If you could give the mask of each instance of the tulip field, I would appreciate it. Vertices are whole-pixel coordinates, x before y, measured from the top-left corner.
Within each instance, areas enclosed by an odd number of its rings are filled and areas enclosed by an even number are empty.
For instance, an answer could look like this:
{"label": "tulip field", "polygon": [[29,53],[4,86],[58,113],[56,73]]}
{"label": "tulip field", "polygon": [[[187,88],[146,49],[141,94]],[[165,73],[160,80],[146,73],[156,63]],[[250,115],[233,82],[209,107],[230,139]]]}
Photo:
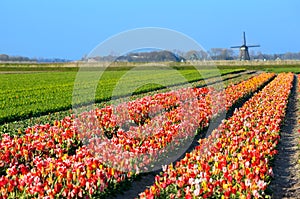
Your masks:
{"label": "tulip field", "polygon": [[[273,177],[272,162],[277,153],[277,146],[280,140],[280,133],[292,87],[297,77],[292,73],[271,73],[261,72],[233,84],[226,84],[225,88],[219,90],[208,86],[179,88],[174,90],[143,95],[133,100],[115,104],[111,104],[76,114],[71,114],[60,120],[52,120],[45,123],[32,125],[15,133],[0,133],[0,199],[13,198],[109,198],[119,186],[125,183],[135,181],[140,174],[163,169],[154,179],[154,183],[139,193],[137,197],[145,199],[158,198],[184,198],[188,199],[199,198],[268,198],[267,188]],[[210,122],[230,110],[234,112],[232,116],[224,120],[209,135],[205,135],[206,129],[210,127]],[[204,136],[197,141],[198,145],[189,152],[184,153],[195,137],[200,134]],[[70,102],[63,97],[57,100],[58,109],[69,106]],[[62,96],[64,92],[53,86],[49,100],[45,95],[46,102],[50,103],[56,91]],[[33,110],[25,110],[23,114],[12,110],[12,118],[18,118]],[[62,90],[71,88],[67,78]],[[24,87],[23,98],[30,96]],[[49,91],[37,89],[33,92],[40,92],[44,94]],[[45,108],[41,107],[40,112],[49,111]],[[16,102],[15,92],[11,97]],[[9,118],[8,112],[2,119]],[[32,101],[35,107],[40,105]],[[57,105],[50,105],[50,109]],[[298,90],[300,85],[298,80]]]}
{"label": "tulip field", "polygon": [[294,75],[290,74],[280,74],[268,85],[260,92],[256,94],[239,109],[230,119],[223,121],[221,125],[216,129],[210,137],[199,141],[199,146],[192,153],[187,153],[185,157],[175,165],[170,165],[165,168],[161,176],[157,176],[154,184],[151,188],[140,194],[140,198],[151,198],[155,197],[162,198],[192,198],[201,196],[205,198],[212,197],[217,198],[221,197],[228,198],[232,197],[237,198],[259,198],[265,196],[264,192],[272,174],[272,169],[269,165],[269,161],[276,153],[276,146],[279,140],[280,125],[284,116],[288,98],[293,81]]}

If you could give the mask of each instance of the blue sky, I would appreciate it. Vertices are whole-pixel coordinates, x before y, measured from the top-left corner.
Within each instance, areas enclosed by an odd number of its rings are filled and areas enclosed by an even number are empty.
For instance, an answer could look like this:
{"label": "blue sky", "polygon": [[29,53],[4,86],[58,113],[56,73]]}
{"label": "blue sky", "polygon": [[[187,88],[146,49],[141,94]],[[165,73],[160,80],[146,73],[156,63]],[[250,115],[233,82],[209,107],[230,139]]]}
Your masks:
{"label": "blue sky", "polygon": [[202,0],[170,1],[154,0],[148,1],[126,0],[87,0],[83,1],[57,0],[0,0],[0,17],[1,21],[0,36],[0,54],[19,55],[33,57],[79,59],[85,54],[89,53],[93,48],[111,36],[130,29],[146,27],[161,27],[175,30],[185,34],[194,39],[207,50],[214,47],[227,48],[233,45],[238,45],[242,43],[242,32],[246,30],[247,44],[258,44],[262,46],[256,50],[267,53],[300,52],[300,46],[300,0],[254,0],[250,1],[232,0]]}

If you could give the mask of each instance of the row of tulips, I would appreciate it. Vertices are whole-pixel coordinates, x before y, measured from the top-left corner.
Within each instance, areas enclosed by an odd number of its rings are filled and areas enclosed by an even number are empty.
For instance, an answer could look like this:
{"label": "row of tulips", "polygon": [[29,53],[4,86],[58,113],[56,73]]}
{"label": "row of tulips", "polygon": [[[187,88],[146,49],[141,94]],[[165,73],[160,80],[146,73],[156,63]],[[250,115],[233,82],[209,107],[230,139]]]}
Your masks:
{"label": "row of tulips", "polygon": [[[127,129],[133,126],[139,125],[140,126],[148,122],[159,113],[167,112],[176,108],[181,104],[191,100],[200,99],[209,94],[213,95],[211,98],[217,102],[213,104],[220,107],[212,107],[213,114],[218,113],[220,108],[224,111],[229,109],[236,102],[257,89],[258,85],[261,86],[261,82],[265,82],[274,76],[274,74],[265,73],[254,77],[253,77],[246,81],[243,81],[238,84],[233,84],[219,92],[216,91],[212,88],[185,88],[165,93],[160,93],[153,96],[148,96],[132,101],[119,104],[116,107],[110,106],[97,110],[91,114],[96,114],[98,118],[98,125],[106,135],[107,137],[111,138],[114,133],[115,135],[119,128]],[[85,117],[83,120],[87,120]]]}
{"label": "row of tulips", "polygon": [[[185,88],[177,90],[164,93],[159,93],[152,96],[148,96],[138,99],[120,104],[115,107],[111,106],[106,107],[97,111],[97,116],[99,120],[99,126],[105,130],[110,131],[116,124],[121,127],[128,125],[142,125],[147,122],[151,120],[152,117],[164,111],[168,111],[174,109],[172,108],[178,107],[181,102],[204,96],[211,90],[206,87],[204,88]],[[111,121],[114,125],[108,125],[107,121]]]}
{"label": "row of tulips", "polygon": [[[93,122],[91,126],[90,120],[86,119],[80,121],[76,120],[77,126],[80,126],[82,132],[89,132],[88,134],[82,133],[82,139],[88,139],[87,146],[104,162],[106,162],[109,166],[120,170],[140,172],[140,170],[145,171],[152,169],[156,166],[159,166],[163,163],[177,159],[181,154],[177,149],[183,151],[187,148],[194,137],[197,129],[202,129],[208,126],[211,118],[223,112],[239,100],[257,89],[275,75],[273,74],[262,74],[236,85],[231,85],[223,91],[216,92],[212,91],[200,98],[194,99],[190,97],[180,101],[178,107],[153,118],[147,123],[141,126],[132,126],[126,131],[121,128],[116,132],[116,136],[110,140],[104,138],[102,133]],[[230,96],[227,101],[225,96]],[[93,127],[87,129],[86,126]]]}
{"label": "row of tulips", "polygon": [[[115,166],[108,167],[104,152],[93,150],[92,145],[96,143],[99,134],[103,133],[103,129],[99,123],[103,122],[112,128],[118,122],[111,120],[113,114],[107,114],[108,118],[105,122],[98,114],[103,114],[104,109],[97,109],[92,111],[84,113],[77,118],[73,117],[67,117],[60,121],[55,121],[53,125],[39,125],[29,128],[19,136],[10,136],[3,133],[0,144],[0,198],[39,197],[51,198],[58,197],[64,197],[68,198],[97,195],[103,194],[105,189],[111,185],[118,183],[131,176],[133,174],[128,170],[117,170]],[[185,136],[183,127],[178,131],[180,125],[185,126],[190,128],[189,123],[193,118],[198,125],[200,120],[198,116],[194,117],[195,111],[188,115],[183,115],[187,110],[192,111],[191,107],[195,107],[195,110],[203,110],[200,114],[204,114],[203,118],[207,118],[207,110],[203,109],[213,102],[204,87],[203,89],[193,89],[199,94],[190,94],[186,91],[186,96],[197,96],[196,99],[185,97],[179,95],[180,102],[174,105],[168,99],[166,103],[162,102],[163,106],[170,107],[164,104],[172,104],[173,108],[165,112],[163,116],[157,115],[146,123],[127,130],[120,128],[116,137],[111,140],[103,139],[101,143],[96,144],[94,148],[99,149],[99,146],[103,146],[109,144],[113,147],[116,146],[126,150],[131,157],[137,154],[147,153],[158,149],[162,149],[169,143],[174,141],[173,134],[177,134],[179,138],[184,138]],[[268,80],[272,78],[273,74],[262,74],[258,76],[242,83],[230,87],[237,87],[230,92],[238,99],[244,97],[234,93],[234,90],[239,91],[244,87],[245,90],[244,95],[252,92]],[[163,127],[161,131],[153,132],[152,139],[142,141],[137,138],[130,139],[130,135],[138,131],[138,128],[151,124],[151,120],[162,121],[156,125]],[[132,164],[136,172],[141,165]],[[81,127],[82,119],[89,121]],[[146,156],[146,160],[142,159],[143,164],[149,160]],[[89,142],[84,143],[86,137]],[[183,121],[184,117],[190,118]],[[167,132],[164,136],[161,132]],[[193,132],[193,128],[188,132]]]}
{"label": "row of tulips", "polygon": [[[166,117],[175,121],[179,121],[178,115],[179,109],[182,109],[184,103],[186,104],[197,101],[200,103],[200,106],[208,106],[213,115],[214,115],[227,110],[240,100],[255,91],[273,77],[274,77],[274,74],[268,73],[264,73],[235,85],[231,85],[219,92],[206,88],[193,88],[182,89],[159,95],[160,97],[167,96],[167,100],[160,100],[153,102],[149,99],[158,99],[157,94],[154,98],[147,97],[131,102],[119,104],[115,109],[111,106],[108,106],[102,109],[97,109],[93,112],[87,112],[78,118],[79,123],[89,121],[96,115],[99,121],[92,121],[92,126],[99,126],[103,134],[107,131],[115,131],[113,134],[117,132],[119,128],[126,131],[131,128],[130,132],[137,132],[141,126],[149,124],[148,126],[152,126],[153,120],[157,119],[161,119],[162,116],[156,117],[158,112],[166,114],[163,117]],[[132,115],[136,115],[138,119],[143,115],[147,115],[147,119],[142,120],[147,121],[138,127],[132,124],[128,126],[124,126],[124,124],[134,121]],[[161,106],[169,110],[163,113]],[[81,126],[90,126],[88,123]],[[171,104],[169,99],[173,99]],[[159,101],[163,103],[159,106]],[[98,125],[97,125],[93,122],[98,122]],[[210,102],[214,100],[214,104]],[[156,112],[152,110],[156,108]],[[140,122],[136,124],[142,124]],[[168,103],[164,102],[168,101]]]}
{"label": "row of tulips", "polygon": [[140,198],[247,198],[259,198],[265,196],[265,190],[272,174],[272,169],[269,164],[270,160],[277,152],[275,149],[280,137],[279,133],[281,123],[285,115],[285,111],[293,81],[294,75],[290,73],[288,74],[281,74],[260,92],[256,94],[248,101],[228,120],[224,120],[218,128],[206,139],[199,140],[199,145],[191,153],[187,153],[184,158],[177,162],[175,166],[172,165],[164,166],[161,174],[155,177],[155,182],[151,187],[140,194]]}
{"label": "row of tulips", "polygon": [[[0,166],[2,173],[9,167],[13,165],[31,161],[36,156],[48,158],[46,157],[60,158],[64,154],[68,153],[68,154],[78,148],[81,143],[79,135],[83,134],[78,132],[78,125],[74,125],[74,115],[73,118],[69,117],[64,118],[62,121],[55,121],[53,126],[48,124],[44,125],[39,125],[26,129],[25,134],[20,137],[16,136],[12,137],[6,134],[2,135],[2,142],[0,146]],[[117,122],[112,122],[111,118],[112,112],[112,108],[109,106],[103,109],[96,109],[94,113],[93,111],[83,113],[80,117],[87,115],[90,118],[85,118],[97,128],[100,126],[100,130],[102,129],[98,122],[100,121],[110,125],[111,126]],[[162,102],[162,106],[166,106],[164,101],[171,101],[169,100],[163,100],[163,96],[171,96],[168,94],[161,94],[160,96],[156,95],[155,98],[160,98]],[[204,89],[197,89],[199,94],[201,90],[203,96],[207,92],[208,88],[202,88]],[[101,118],[101,115],[106,115],[111,120],[105,120],[105,118]],[[105,110],[107,114],[103,114]],[[92,132],[87,132],[85,133],[89,134]]]}
{"label": "row of tulips", "polygon": [[87,112],[77,119],[81,120],[86,121],[90,119],[91,115],[96,115],[98,119],[98,123],[96,126],[100,127],[103,133],[109,138],[111,138],[117,132],[119,128],[127,129],[133,126],[142,126],[146,123],[150,122],[152,118],[164,112],[167,112],[176,108],[183,102],[203,97],[212,90],[204,86],[204,88],[185,88],[174,91],[163,93],[156,94],[152,96],[148,96],[138,99],[120,104],[116,106],[108,106],[104,108],[100,109],[96,109],[95,112]]}
{"label": "row of tulips", "polygon": [[101,194],[108,186],[123,181],[125,178],[130,177],[131,173],[126,174],[111,168],[106,167],[96,158],[92,154],[84,145],[74,152],[74,154],[70,154],[71,149],[76,145],[75,131],[73,130],[71,118],[66,118],[60,122],[55,122],[54,126],[46,125],[41,125],[26,129],[25,135],[18,137],[11,137],[6,134],[2,135],[0,151],[1,153],[1,161],[0,194],[0,198],[18,198],[22,197],[55,198],[61,197],[72,198],[76,196],[81,197],[85,195],[90,196],[97,193]]}

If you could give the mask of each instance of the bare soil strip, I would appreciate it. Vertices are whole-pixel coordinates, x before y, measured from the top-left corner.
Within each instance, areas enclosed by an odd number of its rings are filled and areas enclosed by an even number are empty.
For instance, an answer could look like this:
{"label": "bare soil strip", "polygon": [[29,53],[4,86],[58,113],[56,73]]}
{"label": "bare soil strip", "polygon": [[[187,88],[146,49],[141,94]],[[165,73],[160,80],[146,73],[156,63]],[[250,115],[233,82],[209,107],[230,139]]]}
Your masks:
{"label": "bare soil strip", "polygon": [[295,79],[294,83],[287,108],[285,120],[282,126],[280,142],[278,146],[278,153],[275,157],[273,164],[273,168],[274,178],[270,184],[269,188],[272,193],[272,198],[300,198],[300,175],[299,152],[298,143],[299,145],[299,134],[297,131],[297,119],[297,96],[296,87],[299,80]]}

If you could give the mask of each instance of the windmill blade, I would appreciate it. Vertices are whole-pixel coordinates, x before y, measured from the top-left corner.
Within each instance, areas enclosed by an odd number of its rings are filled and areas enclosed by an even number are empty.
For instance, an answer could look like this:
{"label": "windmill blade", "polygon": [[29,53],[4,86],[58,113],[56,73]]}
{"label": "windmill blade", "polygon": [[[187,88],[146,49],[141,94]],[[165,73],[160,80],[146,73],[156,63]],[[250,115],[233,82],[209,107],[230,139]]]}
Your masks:
{"label": "windmill blade", "polygon": [[246,45],[246,39],[245,32],[243,32],[243,45]]}
{"label": "windmill blade", "polygon": [[247,47],[260,47],[260,45],[250,45]]}
{"label": "windmill blade", "polygon": [[229,47],[232,48],[240,48],[242,46],[231,46],[233,47]]}

